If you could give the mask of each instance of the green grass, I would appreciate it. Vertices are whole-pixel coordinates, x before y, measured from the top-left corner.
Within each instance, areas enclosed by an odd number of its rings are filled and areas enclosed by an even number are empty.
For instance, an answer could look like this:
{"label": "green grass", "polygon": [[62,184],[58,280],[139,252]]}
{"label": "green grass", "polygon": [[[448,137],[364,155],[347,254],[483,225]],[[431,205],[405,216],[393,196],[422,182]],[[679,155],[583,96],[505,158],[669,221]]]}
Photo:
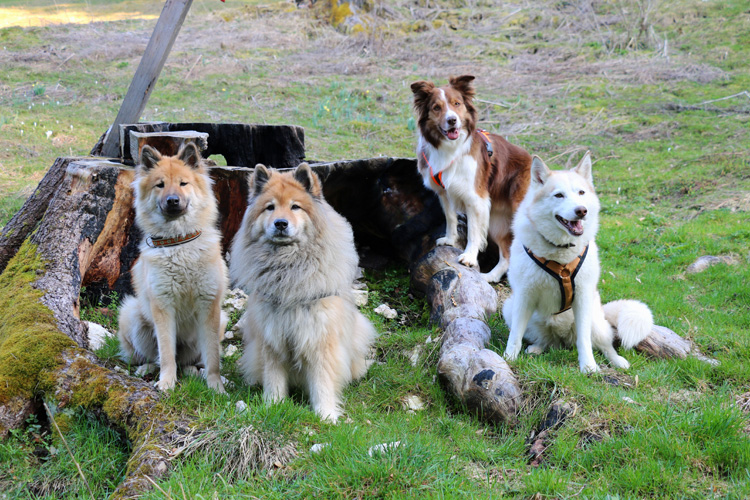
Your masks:
{"label": "green grass", "polygon": [[[301,391],[280,405],[264,405],[259,387],[245,387],[236,365],[238,354],[223,361],[222,372],[231,383],[228,396],[213,395],[202,380],[186,377],[165,400],[177,411],[191,409],[203,427],[221,436],[214,444],[175,460],[172,474],[157,484],[172,498],[488,498],[689,499],[750,497],[750,421],[738,399],[750,391],[750,291],[749,157],[750,85],[750,15],[745,1],[680,1],[542,2],[531,7],[517,2],[391,2],[389,11],[367,34],[343,37],[311,11],[291,9],[291,2],[195,2],[141,119],[289,124],[305,126],[307,158],[318,160],[414,155],[415,127],[409,83],[422,78],[444,82],[450,74],[475,73],[481,127],[501,133],[557,167],[576,163],[586,149],[593,153],[595,183],[603,204],[598,240],[603,268],[600,291],[604,301],[635,297],[651,306],[656,322],[688,338],[721,363],[715,367],[694,359],[654,360],[633,351],[621,352],[632,364],[626,373],[607,370],[602,375],[580,375],[575,350],[554,350],[533,358],[524,354],[511,365],[527,396],[515,427],[487,425],[468,415],[436,378],[440,331],[428,325],[429,311],[423,299],[409,295],[408,274],[401,264],[365,272],[371,298],[364,311],[379,330],[374,364],[364,379],[348,387],[343,395],[347,420],[334,427],[317,419]],[[72,2],[73,6],[103,20],[98,24],[0,28],[0,225],[6,222],[58,156],[86,154],[115,116],[155,21],[106,19],[122,9],[158,15],[159,5],[146,2]],[[32,422],[0,445],[0,490],[20,498],[79,498],[82,486],[70,460],[44,422]],[[63,430],[98,499],[109,493],[123,473],[129,444],[89,415],[70,415]],[[265,470],[228,471],[224,465],[237,449],[238,432],[252,426],[272,449],[293,448],[297,455]],[[539,467],[528,464],[529,438],[559,397],[577,408],[563,426],[553,430]],[[699,274],[686,274],[686,267],[702,254],[732,256],[736,265],[718,264]],[[508,331],[500,316],[490,318],[493,350],[503,352]],[[38,8],[32,15],[59,10],[56,3],[0,0],[0,7]],[[82,314],[114,329],[116,314],[89,303]],[[634,33],[640,5],[652,5],[647,33]],[[371,311],[383,301],[399,311],[399,319],[386,320]],[[116,363],[117,342],[112,339],[97,353],[109,363]],[[406,397],[417,395],[426,409],[410,413],[402,406]],[[398,441],[402,446],[371,458],[369,447]],[[235,402],[248,402],[250,411],[237,414]],[[697,106],[704,109],[675,111],[668,105]],[[310,453],[312,444],[331,444],[318,454]],[[166,497],[156,489],[144,498]]]}

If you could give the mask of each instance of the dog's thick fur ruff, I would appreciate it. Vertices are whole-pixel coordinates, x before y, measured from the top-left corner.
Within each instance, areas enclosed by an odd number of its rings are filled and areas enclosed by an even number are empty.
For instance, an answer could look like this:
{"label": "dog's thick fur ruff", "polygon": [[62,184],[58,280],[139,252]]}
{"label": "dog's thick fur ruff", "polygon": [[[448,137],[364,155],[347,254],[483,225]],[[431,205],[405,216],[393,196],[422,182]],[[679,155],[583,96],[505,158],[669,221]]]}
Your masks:
{"label": "dog's thick fur ruff", "polygon": [[[135,295],[125,298],[120,310],[118,335],[123,359],[148,369],[152,363],[160,363],[160,377],[156,387],[162,390],[172,389],[176,382],[178,365],[185,371],[197,373],[197,365],[203,364],[208,386],[220,392],[224,392],[220,374],[220,344],[224,328],[221,306],[228,282],[227,269],[221,254],[221,235],[217,227],[218,211],[210,180],[195,144],[189,143],[175,157],[163,157],[154,149],[144,146],[134,182],[136,222],[144,234],[139,257],[132,269],[132,279]],[[153,248],[149,238],[179,238],[200,231],[200,237],[175,246]]]}
{"label": "dog's thick fur ruff", "polygon": [[[598,252],[594,239],[598,228],[599,201],[594,191],[590,157],[587,152],[577,167],[568,171],[550,171],[538,157],[533,159],[530,188],[516,214],[513,223],[514,238],[512,246],[508,278],[513,293],[503,306],[503,315],[510,331],[505,357],[510,360],[515,359],[520,352],[522,338],[531,343],[526,352],[537,354],[551,347],[577,345],[580,371],[588,372],[599,371],[593,355],[593,347],[603,353],[615,367],[625,369],[629,367],[628,361],[617,354],[613,344],[614,337],[612,327],[616,325],[623,348],[633,348],[651,332],[653,325],[652,314],[645,304],[632,300],[618,300],[602,306],[597,288],[600,272]],[[575,293],[571,309],[558,314],[561,302],[561,292],[557,281],[529,258],[524,247],[538,257],[566,264],[579,256],[587,244],[588,252],[575,278]]]}
{"label": "dog's thick fur ruff", "polygon": [[292,173],[283,173],[258,165],[249,181],[250,190],[248,207],[231,249],[230,278],[247,291],[249,297],[247,308],[240,321],[244,344],[240,367],[248,384],[263,384],[265,401],[275,402],[287,397],[289,385],[307,390],[313,410],[322,418],[336,421],[341,414],[341,393],[348,383],[363,376],[367,369],[366,356],[376,333],[373,326],[356,308],[352,291],[358,260],[350,224],[323,199],[319,178],[303,163]]}
{"label": "dog's thick fur ruff", "polygon": [[[482,135],[476,128],[477,112],[472,102],[475,92],[472,83],[474,76],[450,77],[448,86],[436,87],[432,82],[420,81],[411,84],[418,121],[418,141],[416,151],[419,171],[426,186],[438,195],[446,220],[446,233],[436,244],[456,246],[458,238],[458,212],[465,212],[467,220],[467,242],[465,250],[458,258],[462,264],[476,267],[478,253],[486,247],[488,235],[499,248],[499,259],[497,265],[483,276],[487,281],[496,282],[506,273],[512,237],[511,228],[512,218],[528,187],[531,157],[525,150],[506,141],[503,137],[493,134]],[[488,152],[487,140],[491,143],[492,155]]]}

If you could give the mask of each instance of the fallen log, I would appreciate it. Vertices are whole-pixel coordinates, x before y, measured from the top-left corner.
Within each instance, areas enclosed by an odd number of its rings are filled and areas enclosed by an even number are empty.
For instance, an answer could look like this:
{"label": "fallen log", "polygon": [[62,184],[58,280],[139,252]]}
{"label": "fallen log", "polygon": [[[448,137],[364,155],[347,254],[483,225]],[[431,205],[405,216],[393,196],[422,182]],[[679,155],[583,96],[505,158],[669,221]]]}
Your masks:
{"label": "fallen log", "polygon": [[[486,421],[511,424],[516,421],[516,413],[522,397],[520,386],[505,360],[495,352],[485,348],[490,339],[491,333],[485,318],[496,312],[497,302],[496,292],[481,276],[478,271],[459,264],[457,259],[461,251],[451,247],[438,247],[411,266],[412,282],[416,289],[423,290],[426,284],[426,296],[432,312],[432,320],[441,326],[444,332],[437,369],[442,381],[457,398],[471,411]],[[429,281],[425,283],[426,277],[431,274]]]}

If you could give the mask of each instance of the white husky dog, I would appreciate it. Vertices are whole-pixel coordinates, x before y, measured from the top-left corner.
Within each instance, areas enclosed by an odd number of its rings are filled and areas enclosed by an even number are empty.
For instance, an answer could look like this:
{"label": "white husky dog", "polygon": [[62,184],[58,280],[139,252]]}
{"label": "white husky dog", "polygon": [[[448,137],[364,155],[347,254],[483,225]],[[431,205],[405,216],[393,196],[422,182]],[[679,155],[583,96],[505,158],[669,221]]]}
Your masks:
{"label": "white husky dog", "polygon": [[588,151],[575,169],[551,172],[541,159],[533,156],[530,187],[514,218],[513,225],[514,238],[511,248],[508,278],[513,293],[503,306],[503,317],[511,330],[504,356],[511,361],[518,356],[523,338],[531,343],[526,352],[537,355],[550,347],[575,344],[578,350],[579,364],[582,372],[596,372],[598,367],[593,355],[592,345],[605,355],[615,367],[627,370],[629,362],[617,354],[613,342],[614,338],[612,326],[616,326],[623,347],[632,348],[649,335],[653,325],[652,314],[645,304],[632,300],[618,300],[602,306],[597,288],[600,272],[598,250],[594,240],[598,227],[599,201],[594,191],[590,156]]}

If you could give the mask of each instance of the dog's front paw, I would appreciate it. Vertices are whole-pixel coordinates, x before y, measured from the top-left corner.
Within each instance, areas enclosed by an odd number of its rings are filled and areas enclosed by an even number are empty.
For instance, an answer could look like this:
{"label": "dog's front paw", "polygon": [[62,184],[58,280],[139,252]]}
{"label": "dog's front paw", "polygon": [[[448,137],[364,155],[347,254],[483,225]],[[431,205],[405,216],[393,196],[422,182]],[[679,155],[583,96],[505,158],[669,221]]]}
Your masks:
{"label": "dog's front paw", "polygon": [[519,353],[515,350],[511,349],[506,349],[503,355],[504,359],[507,361],[515,361],[517,358]]}
{"label": "dog's front paw", "polygon": [[467,253],[462,253],[458,258],[458,262],[468,267],[478,268],[478,264],[477,255],[470,255]]}
{"label": "dog's front paw", "polygon": [[451,238],[447,236],[439,238],[436,241],[436,246],[456,246],[456,242],[454,238]]}
{"label": "dog's front paw", "polygon": [[543,353],[544,353],[545,349],[544,347],[538,344],[532,344],[527,347],[526,352],[527,353],[531,355],[539,355]]}
{"label": "dog's front paw", "polygon": [[174,377],[162,377],[159,381],[155,383],[156,388],[160,391],[166,391],[170,390],[174,388],[176,384],[176,376]]}
{"label": "dog's front paw", "polygon": [[624,357],[617,355],[610,358],[610,361],[616,368],[625,370],[629,368],[630,366],[629,362]]}
{"label": "dog's front paw", "polygon": [[157,371],[158,365],[154,363],[147,363],[137,367],[135,371],[135,375],[141,377],[148,375]]}
{"label": "dog's front paw", "polygon": [[225,390],[223,382],[219,376],[215,378],[210,378],[206,380],[208,387],[220,394],[227,394],[226,390]]}
{"label": "dog's front paw", "polygon": [[342,412],[337,409],[330,409],[328,410],[321,410],[317,412],[321,419],[325,421],[334,425],[338,423],[338,419],[342,416]]}
{"label": "dog's front paw", "polygon": [[595,373],[600,371],[599,367],[594,360],[590,362],[581,362],[580,365],[580,371],[583,373]]}

